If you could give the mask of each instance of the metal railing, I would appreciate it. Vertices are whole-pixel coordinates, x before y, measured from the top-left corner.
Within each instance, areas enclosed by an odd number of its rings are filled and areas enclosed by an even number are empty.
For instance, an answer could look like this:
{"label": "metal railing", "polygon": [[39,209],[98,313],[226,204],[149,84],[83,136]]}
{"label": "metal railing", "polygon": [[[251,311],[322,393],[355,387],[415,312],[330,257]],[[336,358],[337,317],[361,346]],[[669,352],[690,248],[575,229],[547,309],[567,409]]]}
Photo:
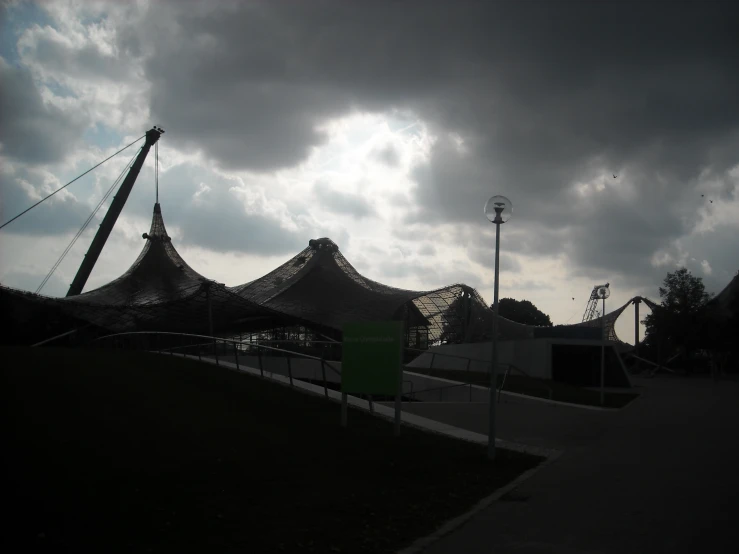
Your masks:
{"label": "metal railing", "polygon": [[[218,344],[232,345],[237,370],[240,370],[239,347],[253,348],[257,349],[258,361],[260,376],[264,377],[265,370],[261,354],[263,350],[279,351],[298,357],[320,361],[324,387],[324,397],[329,398],[326,374],[327,367],[336,374],[340,376],[342,372],[328,361],[319,357],[281,349],[264,345],[244,343],[238,340],[197,334],[153,331],[131,331],[133,332],[116,333],[97,338],[92,342],[105,341],[113,341],[114,348],[131,349],[135,342],[143,343],[143,349],[160,353],[174,355],[179,350],[182,356],[195,356],[184,351],[188,349],[197,348],[197,356],[200,361],[203,356],[208,357],[212,355],[215,357],[216,365],[221,366],[218,354]],[[158,342],[152,349],[147,341],[135,341],[130,339],[136,337],[179,337],[181,344],[170,344],[163,345]],[[294,386],[291,357],[287,357],[287,369],[290,386]],[[208,342],[186,343],[186,338],[208,339]],[[213,351],[203,354],[202,347],[213,347]],[[269,373],[274,374],[279,372],[266,370]],[[231,355],[231,353],[223,352],[222,354]]]}
{"label": "metal railing", "polygon": [[[443,393],[448,390],[467,386],[469,390],[468,401],[472,403],[472,391],[474,386],[489,388],[479,384],[471,383],[455,383],[436,387],[432,387],[418,390],[413,393],[413,398],[415,401],[415,395],[435,391],[439,391],[439,401],[443,401]],[[510,364],[500,364],[506,366],[506,370],[504,374],[501,382],[497,389],[496,401],[500,403],[500,394],[503,392],[507,378],[511,370],[518,371],[527,377],[542,384],[548,391],[548,396],[551,401],[553,394],[553,388],[541,379],[532,377],[522,370]]]}
{"label": "metal railing", "polygon": [[472,402],[472,386],[478,386],[471,383],[458,383],[437,387],[432,387],[424,389],[419,390],[414,392],[409,395],[413,401],[417,400],[416,397],[417,394],[426,393],[435,391],[439,391],[439,402],[443,401],[443,395],[444,391],[451,389],[465,387],[469,387],[469,402]]}
{"label": "metal railing", "polygon": [[438,352],[413,348],[407,347],[406,346],[405,351],[417,352],[422,353],[431,353],[431,361],[428,368],[418,368],[421,369],[434,369],[433,366],[434,361],[437,355],[443,357],[453,358],[467,360],[467,365],[465,370],[469,370],[470,364],[473,361],[484,363],[490,365],[490,360],[485,360],[473,358],[467,356],[463,356],[455,354],[440,353]]}
{"label": "metal railing", "polygon": [[[321,362],[321,372],[325,397],[328,398],[328,381],[326,377],[326,368],[341,377],[341,370],[337,368],[329,361],[321,357],[285,349],[259,344],[264,342],[277,343],[285,341],[261,341],[254,343],[228,338],[186,333],[151,331],[133,331],[129,332],[116,333],[97,338],[93,342],[114,340],[114,346],[120,348],[131,348],[135,341],[129,340],[136,337],[179,337],[181,344],[161,344],[158,340],[152,349],[146,340],[142,349],[173,355],[180,353],[184,356],[196,356],[200,361],[204,357],[214,357],[216,364],[220,366],[219,344],[227,348],[220,355],[234,356],[236,368],[240,370],[239,352],[256,350],[260,374],[263,378],[265,373],[282,375],[279,371],[265,370],[262,353],[277,352],[285,354],[287,374],[290,386],[294,386],[294,380],[291,357],[314,360]],[[438,390],[441,402],[445,390],[464,387],[469,387],[468,401],[472,402],[472,386],[484,386],[473,383],[457,383],[418,390],[414,390],[414,382],[405,378],[402,382],[410,385],[408,392],[400,392],[415,402],[419,394]],[[520,368],[512,364],[501,364],[506,370],[498,390],[497,401],[500,402],[500,394],[504,389],[509,373],[513,370],[544,386],[548,391],[550,400],[554,394],[552,387],[542,379],[530,375]],[[485,360],[452,354],[439,353],[440,356],[466,360],[468,369],[472,361],[490,364],[489,360]],[[370,410],[374,413],[374,402],[371,395],[364,395],[369,402]],[[404,366],[404,370],[412,370],[434,369],[421,367],[417,368]],[[207,342],[187,342],[186,339],[207,339]],[[428,352],[428,350],[406,348],[407,351]],[[188,353],[188,349],[197,349],[196,354]],[[203,347],[213,350],[203,353]],[[229,345],[234,347],[232,351],[227,352]],[[432,366],[436,352],[432,352]],[[324,343],[326,341],[308,341]]]}
{"label": "metal railing", "polygon": [[508,366],[505,373],[499,390],[502,391],[505,385],[508,376],[511,370],[517,371],[526,377],[542,385],[546,388],[548,392],[548,397],[551,401],[553,398],[554,389],[543,379],[529,375],[529,374],[520,368],[512,364],[502,364]]}
{"label": "metal railing", "polygon": [[[467,360],[467,364],[465,370],[449,370],[452,371],[469,371],[471,362],[478,362],[490,365],[490,360],[478,359],[460,355],[434,352],[411,348],[405,348],[409,351],[414,351],[431,354],[431,360],[428,367],[421,367],[405,366],[409,371],[428,369],[435,369],[433,365],[436,355],[444,357]],[[548,398],[552,400],[554,390],[544,379],[532,376],[519,367],[509,363],[501,363],[500,366],[506,367],[502,382],[498,390],[497,402],[500,402],[500,392],[504,390],[505,383],[511,370],[515,371],[532,380],[542,385],[548,390]],[[456,384],[440,387],[435,387],[431,389],[423,389],[415,392],[419,393],[430,390],[454,388],[460,386]],[[473,383],[463,383],[461,386],[473,385]],[[470,399],[472,394],[470,388]],[[439,370],[445,368],[435,368]]]}

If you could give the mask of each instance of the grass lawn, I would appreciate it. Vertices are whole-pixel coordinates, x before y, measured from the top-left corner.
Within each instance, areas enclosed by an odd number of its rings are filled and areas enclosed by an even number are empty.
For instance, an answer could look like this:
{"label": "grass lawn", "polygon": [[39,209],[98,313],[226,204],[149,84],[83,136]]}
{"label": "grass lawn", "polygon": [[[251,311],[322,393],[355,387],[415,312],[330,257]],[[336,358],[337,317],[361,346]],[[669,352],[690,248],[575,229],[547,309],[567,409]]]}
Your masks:
{"label": "grass lawn", "polygon": [[258,552],[392,552],[434,529],[539,462],[541,458],[502,450],[494,465],[485,460],[485,447],[403,427],[402,437],[394,438],[391,423],[351,409],[349,430],[339,427],[340,405],[260,379],[197,361],[137,352],[0,347],[5,416],[5,526],[4,539],[15,544],[9,552]]}
{"label": "grass lawn", "polygon": [[[545,380],[546,384],[552,389],[552,399],[557,401],[594,406],[600,406],[600,395],[599,391],[585,389],[568,384]],[[489,376],[485,373],[473,371],[417,368],[408,368],[408,371],[481,386],[489,387]],[[521,375],[511,373],[506,380],[504,390],[517,393],[544,398],[549,398],[549,390],[541,381]],[[638,394],[629,392],[619,393],[605,392],[605,407],[620,408],[626,405],[638,396]],[[498,379],[498,384],[502,383],[503,374],[499,374]]]}

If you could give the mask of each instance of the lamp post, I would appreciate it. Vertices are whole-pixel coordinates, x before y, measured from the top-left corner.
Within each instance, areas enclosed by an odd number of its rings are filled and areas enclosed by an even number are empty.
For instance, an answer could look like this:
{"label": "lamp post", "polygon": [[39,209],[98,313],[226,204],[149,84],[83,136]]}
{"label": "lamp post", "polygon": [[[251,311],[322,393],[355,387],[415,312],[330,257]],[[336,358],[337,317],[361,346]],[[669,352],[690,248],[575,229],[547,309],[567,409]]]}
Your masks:
{"label": "lamp post", "polygon": [[605,331],[605,299],[610,296],[610,292],[609,283],[606,283],[606,285],[602,286],[597,289],[597,297],[602,300],[601,328],[602,334],[601,360],[600,377],[600,402],[601,406],[604,406],[605,393],[604,388],[605,366],[605,344],[606,340]]}
{"label": "lamp post", "polygon": [[490,385],[488,458],[493,461],[496,455],[495,442],[496,428],[497,380],[498,353],[497,349],[498,319],[499,260],[500,240],[500,225],[508,220],[512,213],[512,202],[504,196],[497,195],[490,198],[485,205],[485,214],[489,221],[496,225],[495,267],[494,282],[493,323],[492,327]]}

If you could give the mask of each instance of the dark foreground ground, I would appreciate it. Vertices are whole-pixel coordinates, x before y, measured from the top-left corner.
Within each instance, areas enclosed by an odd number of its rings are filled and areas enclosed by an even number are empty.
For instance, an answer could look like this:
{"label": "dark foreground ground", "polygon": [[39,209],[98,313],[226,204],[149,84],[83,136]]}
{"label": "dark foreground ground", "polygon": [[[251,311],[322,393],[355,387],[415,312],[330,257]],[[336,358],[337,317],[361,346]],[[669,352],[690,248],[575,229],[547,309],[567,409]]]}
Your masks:
{"label": "dark foreground ground", "polygon": [[404,428],[400,440],[393,437],[391,424],[360,412],[351,414],[349,430],[339,428],[339,405],[235,372],[192,361],[143,353],[1,348],[5,460],[3,543],[7,552],[392,552],[425,534],[539,462],[538,458],[501,450],[494,467],[486,461],[484,447]]}

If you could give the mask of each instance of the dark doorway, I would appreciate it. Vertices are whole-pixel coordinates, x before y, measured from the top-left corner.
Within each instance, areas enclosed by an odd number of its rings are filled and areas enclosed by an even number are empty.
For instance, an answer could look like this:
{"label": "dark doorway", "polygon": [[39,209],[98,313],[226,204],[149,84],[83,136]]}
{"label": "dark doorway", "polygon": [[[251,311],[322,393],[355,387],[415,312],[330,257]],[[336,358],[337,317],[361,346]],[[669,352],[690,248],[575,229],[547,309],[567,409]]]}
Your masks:
{"label": "dark doorway", "polygon": [[[580,386],[600,386],[600,375],[601,345],[576,345],[552,344],[552,377],[554,381]],[[614,348],[607,346],[605,353],[605,387],[631,387],[628,379],[624,372]]]}

